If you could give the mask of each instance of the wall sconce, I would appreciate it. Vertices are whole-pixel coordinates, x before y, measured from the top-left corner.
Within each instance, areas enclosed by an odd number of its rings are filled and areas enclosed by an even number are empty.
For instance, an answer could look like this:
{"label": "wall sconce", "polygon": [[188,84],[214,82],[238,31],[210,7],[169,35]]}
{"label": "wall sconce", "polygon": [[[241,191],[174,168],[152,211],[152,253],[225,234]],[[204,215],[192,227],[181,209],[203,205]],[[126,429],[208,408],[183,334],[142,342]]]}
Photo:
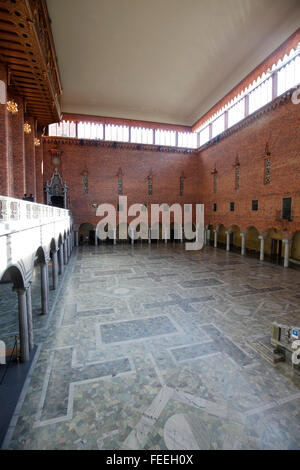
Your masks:
{"label": "wall sconce", "polygon": [[7,101],[7,111],[12,114],[17,114],[18,112],[18,105],[15,101],[11,100],[9,101]]}
{"label": "wall sconce", "polygon": [[265,152],[264,157],[268,157],[272,155],[271,154],[269,147],[269,144],[267,141],[265,148]]}
{"label": "wall sconce", "polygon": [[216,162],[215,165],[213,169],[211,170],[211,174],[214,175],[218,173],[216,166]]}
{"label": "wall sconce", "polygon": [[40,139],[36,138],[34,138],[34,144],[36,147],[40,146]]}
{"label": "wall sconce", "polygon": [[25,122],[24,125],[24,133],[27,134],[31,134],[31,127],[29,123]]}
{"label": "wall sconce", "polygon": [[94,202],[93,204],[92,202],[92,208],[95,210],[97,210],[98,206],[98,204]]}

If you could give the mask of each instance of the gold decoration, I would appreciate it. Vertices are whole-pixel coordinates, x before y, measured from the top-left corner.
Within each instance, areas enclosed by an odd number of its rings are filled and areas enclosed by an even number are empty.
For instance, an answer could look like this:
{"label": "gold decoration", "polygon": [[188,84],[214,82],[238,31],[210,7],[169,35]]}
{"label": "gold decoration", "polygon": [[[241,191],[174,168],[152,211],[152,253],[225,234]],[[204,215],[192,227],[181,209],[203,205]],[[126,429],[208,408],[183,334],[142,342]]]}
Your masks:
{"label": "gold decoration", "polygon": [[24,133],[27,134],[31,134],[31,127],[29,123],[25,122],[24,125]]}
{"label": "gold decoration", "polygon": [[15,101],[11,100],[7,102],[7,111],[12,114],[17,114],[18,112],[18,105]]}
{"label": "gold decoration", "polygon": [[36,138],[34,140],[34,144],[36,147],[40,146],[40,139]]}

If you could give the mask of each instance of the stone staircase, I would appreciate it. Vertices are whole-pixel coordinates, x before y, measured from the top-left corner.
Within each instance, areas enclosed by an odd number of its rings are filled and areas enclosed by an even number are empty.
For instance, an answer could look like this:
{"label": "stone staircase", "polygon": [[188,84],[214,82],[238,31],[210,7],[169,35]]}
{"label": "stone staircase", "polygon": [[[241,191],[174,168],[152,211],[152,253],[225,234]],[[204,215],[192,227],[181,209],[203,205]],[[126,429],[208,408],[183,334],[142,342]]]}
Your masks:
{"label": "stone staircase", "polygon": [[273,365],[275,365],[281,362],[285,362],[285,355],[272,346],[270,343],[266,343],[261,340],[256,340],[254,341],[247,341],[248,345],[268,362]]}

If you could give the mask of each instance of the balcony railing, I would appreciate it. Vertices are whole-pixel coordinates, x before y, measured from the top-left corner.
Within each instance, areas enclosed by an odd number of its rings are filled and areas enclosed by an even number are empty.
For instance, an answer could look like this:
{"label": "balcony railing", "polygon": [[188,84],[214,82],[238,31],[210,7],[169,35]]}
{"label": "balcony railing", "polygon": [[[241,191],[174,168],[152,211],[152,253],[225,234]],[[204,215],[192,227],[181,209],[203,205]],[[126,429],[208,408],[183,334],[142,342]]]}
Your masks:
{"label": "balcony railing", "polygon": [[0,236],[8,234],[17,231],[25,230],[36,226],[45,224],[64,219],[69,218],[71,214],[69,210],[59,208],[8,197],[0,196]]}

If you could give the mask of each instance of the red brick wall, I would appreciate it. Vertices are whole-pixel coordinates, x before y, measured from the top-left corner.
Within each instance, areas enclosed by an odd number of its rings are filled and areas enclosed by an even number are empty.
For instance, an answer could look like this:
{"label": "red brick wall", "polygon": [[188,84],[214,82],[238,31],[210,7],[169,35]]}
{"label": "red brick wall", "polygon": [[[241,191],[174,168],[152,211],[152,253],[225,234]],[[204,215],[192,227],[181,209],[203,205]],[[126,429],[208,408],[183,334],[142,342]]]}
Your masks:
{"label": "red brick wall", "polygon": [[[0,194],[7,196],[9,195],[9,191],[8,158],[8,118],[5,104],[0,104]],[[0,79],[7,85],[7,72],[5,67],[0,62]]]}
{"label": "red brick wall", "polygon": [[31,134],[25,135],[25,166],[26,186],[26,190],[28,197],[31,193],[36,201],[36,171],[35,154],[34,137],[35,122],[34,118],[30,117],[26,117],[26,122],[30,123],[31,129]]}
{"label": "red brick wall", "polygon": [[[72,143],[61,143],[67,139],[51,138],[44,138],[44,164],[45,170],[44,179],[50,180],[55,168],[51,163],[52,159],[49,150],[56,147],[54,143],[56,140],[59,148],[62,152],[61,165],[57,168],[69,187],[70,207],[73,212],[76,224],[88,222],[95,224],[99,222],[91,203],[110,203],[116,206],[118,202],[117,183],[117,176],[121,167],[123,174],[123,194],[128,196],[128,205],[136,203],[194,203],[199,202],[198,189],[199,184],[198,159],[197,155],[172,152],[142,151],[129,148],[119,148],[87,145],[80,145]],[[153,196],[148,196],[147,176],[152,172],[153,176]],[[180,177],[183,171],[186,177],[184,197],[179,195],[180,185]],[[88,194],[83,193],[83,174],[84,170],[88,170]]]}
{"label": "red brick wall", "polygon": [[14,197],[21,198],[23,197],[26,191],[25,180],[25,152],[24,129],[24,111],[23,98],[19,97],[15,98],[15,100],[18,104],[19,112],[17,115],[11,117],[12,149],[13,153],[13,189],[12,193]]}
{"label": "red brick wall", "polygon": [[[227,228],[235,224],[244,230],[250,226],[254,226],[260,231],[265,231],[272,228],[287,232],[291,234],[300,229],[300,132],[300,105],[294,105],[289,98],[287,103],[282,104],[251,122],[243,128],[200,151],[199,158],[201,181],[200,195],[201,199],[205,204],[206,224],[211,224],[215,226],[222,224]],[[293,197],[292,213],[293,221],[288,223],[276,219],[280,218],[282,197]],[[264,160],[265,146],[268,141],[271,157],[271,184],[264,185]],[[240,189],[235,190],[235,172],[234,165],[237,154],[240,162]],[[218,185],[217,194],[213,193],[213,177],[211,171],[216,163]],[[255,212],[251,210],[251,202],[254,198],[259,200],[259,210]],[[235,212],[229,212],[229,202],[235,202]],[[217,203],[217,212],[212,211],[212,203]]]}
{"label": "red brick wall", "polygon": [[40,141],[40,146],[36,146],[35,149],[35,156],[36,178],[36,202],[40,203],[44,203],[44,194],[43,175],[42,171],[43,167],[43,142],[42,138],[41,131],[37,131],[37,137]]}
{"label": "red brick wall", "polygon": [[[8,113],[6,104],[0,104],[0,194],[6,196],[18,198],[23,198],[24,194],[33,194],[36,201],[36,178],[38,175],[40,181],[38,190],[39,202],[43,202],[42,179],[36,169],[34,139],[35,119],[29,116],[25,119],[31,126],[32,131],[30,135],[24,136],[24,101],[22,97],[15,94],[12,87],[7,87],[7,71],[5,66],[0,63],[0,79],[6,84],[6,101],[13,99],[18,105],[18,113],[13,115]],[[39,158],[40,163],[42,159],[42,149]]]}

